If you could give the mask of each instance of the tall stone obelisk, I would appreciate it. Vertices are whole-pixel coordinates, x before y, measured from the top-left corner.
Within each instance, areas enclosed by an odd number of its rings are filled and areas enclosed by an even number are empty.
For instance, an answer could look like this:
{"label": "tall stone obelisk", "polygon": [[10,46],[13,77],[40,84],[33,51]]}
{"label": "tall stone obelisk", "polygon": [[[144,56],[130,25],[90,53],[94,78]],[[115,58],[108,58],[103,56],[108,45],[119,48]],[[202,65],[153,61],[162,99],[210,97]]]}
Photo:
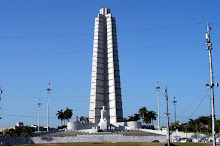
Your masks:
{"label": "tall stone obelisk", "polygon": [[113,123],[119,122],[123,121],[123,117],[122,102],[121,95],[120,76],[119,67],[118,50],[117,41],[116,26],[115,19],[110,12],[110,8],[101,8],[97,18],[95,18],[94,40],[93,47],[92,71],[91,85],[90,108],[89,117],[89,121],[93,123],[97,123],[100,121],[102,108],[105,106],[107,111],[108,117],[108,122]]}

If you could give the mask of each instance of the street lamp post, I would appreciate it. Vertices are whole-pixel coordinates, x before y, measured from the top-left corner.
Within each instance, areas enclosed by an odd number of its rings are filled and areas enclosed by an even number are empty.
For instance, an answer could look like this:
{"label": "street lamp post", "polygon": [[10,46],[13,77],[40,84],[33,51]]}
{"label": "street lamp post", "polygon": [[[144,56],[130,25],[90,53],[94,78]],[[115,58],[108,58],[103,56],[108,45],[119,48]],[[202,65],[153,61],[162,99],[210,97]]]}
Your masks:
{"label": "street lamp post", "polygon": [[155,87],[157,91],[158,105],[158,128],[160,131],[160,118],[159,105],[159,92],[160,86],[158,86],[158,80],[157,82],[157,86]]}
{"label": "street lamp post", "polygon": [[175,124],[176,122],[176,105],[177,101],[175,100],[175,96],[174,98],[174,102],[173,100],[174,106],[175,118]]}
{"label": "street lamp post", "polygon": [[48,83],[48,88],[46,89],[48,93],[48,97],[47,110],[47,133],[49,130],[49,94],[52,89],[50,87],[50,83]]}
{"label": "street lamp post", "polygon": [[[1,101],[1,95],[3,92],[1,88],[0,89],[0,103]],[[3,118],[1,117],[0,117],[1,120]],[[0,108],[1,110],[1,106]]]}
{"label": "street lamp post", "polygon": [[167,89],[167,85],[165,91],[164,89],[165,94],[166,104],[167,112],[165,113],[167,116],[167,145],[170,146],[170,137],[169,124],[169,118],[168,105],[168,100]]}
{"label": "street lamp post", "polygon": [[[177,101],[175,100],[175,96],[174,98],[174,102],[173,100],[174,105],[174,109],[175,117],[175,124],[176,126],[176,105]],[[177,135],[176,128],[177,128],[175,125],[175,137],[176,143],[177,141]]]}
{"label": "street lamp post", "polygon": [[39,98],[38,108],[39,106],[38,115],[38,132],[40,132],[40,105],[43,103],[40,103],[40,99]]}
{"label": "street lamp post", "polygon": [[0,103],[1,101],[1,95],[3,92],[1,88],[0,89]]}

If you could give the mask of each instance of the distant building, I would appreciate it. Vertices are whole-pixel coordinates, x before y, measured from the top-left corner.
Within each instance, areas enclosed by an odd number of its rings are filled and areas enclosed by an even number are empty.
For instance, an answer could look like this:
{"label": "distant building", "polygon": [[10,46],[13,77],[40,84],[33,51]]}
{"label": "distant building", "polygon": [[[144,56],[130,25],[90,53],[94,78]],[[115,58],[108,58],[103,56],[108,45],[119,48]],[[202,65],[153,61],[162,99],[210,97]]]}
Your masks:
{"label": "distant building", "polygon": [[[6,130],[7,129],[15,129],[15,126],[8,126],[6,127],[2,127],[0,128],[0,132],[2,132]],[[24,122],[17,122],[16,125],[17,127],[21,127],[24,126],[23,123]]]}
{"label": "distant building", "polygon": [[2,132],[6,130],[7,129],[15,129],[15,126],[8,126],[6,127],[2,127],[0,128],[0,132]]}
{"label": "distant building", "polygon": [[16,125],[17,127],[24,126],[23,123],[24,122],[17,122]]}

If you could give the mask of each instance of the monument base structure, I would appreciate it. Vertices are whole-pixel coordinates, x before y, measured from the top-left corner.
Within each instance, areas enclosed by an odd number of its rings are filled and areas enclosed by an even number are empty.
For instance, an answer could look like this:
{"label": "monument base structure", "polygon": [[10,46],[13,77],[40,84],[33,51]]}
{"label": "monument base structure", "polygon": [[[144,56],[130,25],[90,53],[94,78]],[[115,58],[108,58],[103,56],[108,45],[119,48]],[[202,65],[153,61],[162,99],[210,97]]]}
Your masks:
{"label": "monument base structure", "polygon": [[107,120],[108,116],[107,109],[106,111],[105,106],[103,106],[101,111],[100,112],[101,117],[98,124],[94,123],[82,123],[78,121],[74,122],[68,122],[67,125],[67,130],[72,131],[82,131],[91,133],[95,133],[99,131],[97,130],[102,130],[104,132],[112,132],[124,130],[139,130],[137,129],[141,128],[141,122],[133,121],[127,122],[123,122],[109,123]]}
{"label": "monument base structure", "polygon": [[97,133],[99,129],[100,130],[101,130],[105,132],[114,132],[124,130],[139,130],[141,127],[141,122],[135,121],[123,122],[119,122],[112,124],[111,124],[107,127],[106,127],[102,125],[102,127],[99,126],[101,125],[94,123],[84,123],[82,124],[81,122],[77,121],[75,122],[68,122],[67,125],[67,131],[80,131],[92,133]]}

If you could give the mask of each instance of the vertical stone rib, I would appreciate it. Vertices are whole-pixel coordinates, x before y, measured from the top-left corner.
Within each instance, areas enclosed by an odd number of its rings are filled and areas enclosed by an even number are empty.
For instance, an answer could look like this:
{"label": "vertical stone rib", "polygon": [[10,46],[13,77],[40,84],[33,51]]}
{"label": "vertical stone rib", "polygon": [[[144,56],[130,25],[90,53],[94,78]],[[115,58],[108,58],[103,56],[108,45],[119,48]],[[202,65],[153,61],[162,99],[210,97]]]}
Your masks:
{"label": "vertical stone rib", "polygon": [[90,106],[90,111],[89,118],[90,122],[94,123],[98,123],[100,119],[100,112],[105,103],[104,101],[105,97],[105,72],[105,53],[106,47],[105,42],[106,38],[105,29],[105,18],[101,15],[95,19],[94,39],[93,48],[93,53],[92,72],[91,87]]}
{"label": "vertical stone rib", "polygon": [[108,63],[109,73],[109,91],[112,91],[110,92],[109,93],[109,104],[110,112],[109,110],[110,118],[110,123],[114,123],[118,122],[123,121],[122,109],[121,94],[120,80],[119,65],[118,55],[117,38],[116,29],[115,18],[111,17],[111,15],[110,15],[108,16],[107,17],[107,40],[108,56],[109,56],[108,60],[109,64]]}

